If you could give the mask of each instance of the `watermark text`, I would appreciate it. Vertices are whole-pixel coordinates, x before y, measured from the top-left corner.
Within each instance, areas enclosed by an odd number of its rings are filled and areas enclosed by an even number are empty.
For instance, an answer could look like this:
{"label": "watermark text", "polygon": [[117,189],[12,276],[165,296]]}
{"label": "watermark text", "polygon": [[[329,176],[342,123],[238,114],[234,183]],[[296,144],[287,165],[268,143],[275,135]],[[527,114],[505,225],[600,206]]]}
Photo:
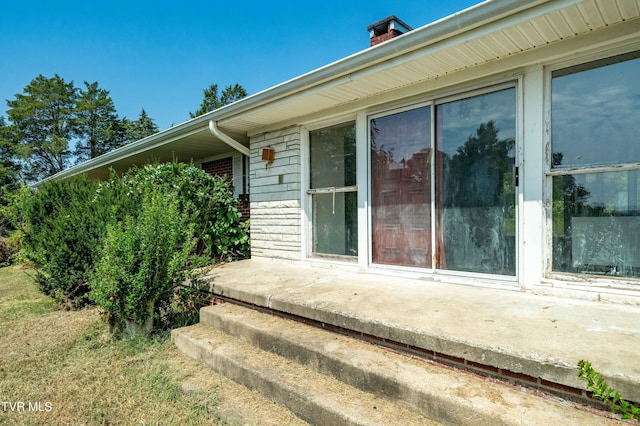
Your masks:
{"label": "watermark text", "polygon": [[0,401],[0,406],[2,411],[9,412],[49,412],[53,410],[53,405],[51,402],[31,401]]}

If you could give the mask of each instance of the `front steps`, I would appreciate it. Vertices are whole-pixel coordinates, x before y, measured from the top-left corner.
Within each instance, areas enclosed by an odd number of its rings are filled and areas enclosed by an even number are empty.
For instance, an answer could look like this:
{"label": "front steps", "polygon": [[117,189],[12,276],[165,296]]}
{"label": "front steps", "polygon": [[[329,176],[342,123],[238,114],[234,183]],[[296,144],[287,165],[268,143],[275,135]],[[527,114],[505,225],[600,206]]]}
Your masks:
{"label": "front steps", "polygon": [[516,387],[428,361],[420,360],[382,348],[372,344],[291,320],[278,317],[229,303],[202,308],[200,324],[172,331],[172,339],[182,352],[200,360],[210,368],[250,388],[258,390],[274,401],[288,408],[304,421],[320,425],[363,425],[386,424],[400,425],[467,424],[592,425],[621,424],[602,413],[594,413],[557,398],[543,397]]}

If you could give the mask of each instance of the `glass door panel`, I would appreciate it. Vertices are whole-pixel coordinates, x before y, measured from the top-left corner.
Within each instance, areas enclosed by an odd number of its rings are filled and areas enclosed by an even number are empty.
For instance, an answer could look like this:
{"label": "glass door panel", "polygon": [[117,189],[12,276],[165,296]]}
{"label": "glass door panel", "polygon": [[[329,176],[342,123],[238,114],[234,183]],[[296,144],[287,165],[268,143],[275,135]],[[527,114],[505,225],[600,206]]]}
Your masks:
{"label": "glass door panel", "polygon": [[516,276],[516,191],[514,174],[515,158],[515,132],[516,116],[515,87],[499,91],[457,101],[440,104],[436,106],[436,146],[438,150],[436,172],[436,195],[437,269],[463,271]]}
{"label": "glass door panel", "polygon": [[372,223],[372,262],[390,265],[412,266],[431,268],[431,178],[430,174],[431,138],[431,108],[427,106],[420,108],[372,119],[370,125],[372,191],[371,195]]}

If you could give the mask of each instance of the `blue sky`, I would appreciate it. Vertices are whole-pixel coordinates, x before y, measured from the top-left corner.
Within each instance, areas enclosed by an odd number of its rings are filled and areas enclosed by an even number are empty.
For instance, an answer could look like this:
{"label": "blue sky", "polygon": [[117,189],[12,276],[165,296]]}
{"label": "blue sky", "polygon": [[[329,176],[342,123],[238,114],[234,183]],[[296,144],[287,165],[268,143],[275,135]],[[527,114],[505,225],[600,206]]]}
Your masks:
{"label": "blue sky", "polygon": [[376,0],[297,2],[283,1],[148,1],[58,1],[0,0],[0,49],[3,59],[0,69],[0,115],[6,116],[6,100],[11,100],[40,73],[48,78],[56,74],[82,88],[84,81],[98,81],[100,87],[109,91],[119,115],[135,120],[143,107],[161,129],[186,121],[202,100],[203,89],[216,82],[220,88],[237,83],[253,94],[367,48],[369,41],[366,26],[393,14],[415,29],[476,4],[478,0],[427,1],[423,0]]}

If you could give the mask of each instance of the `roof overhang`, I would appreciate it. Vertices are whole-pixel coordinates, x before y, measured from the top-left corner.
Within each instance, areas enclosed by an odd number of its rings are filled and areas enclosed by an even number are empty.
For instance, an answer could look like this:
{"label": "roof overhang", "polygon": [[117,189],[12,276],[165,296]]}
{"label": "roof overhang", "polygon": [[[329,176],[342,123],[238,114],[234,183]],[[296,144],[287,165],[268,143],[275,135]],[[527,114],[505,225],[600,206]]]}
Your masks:
{"label": "roof overhang", "polygon": [[[187,163],[209,158],[213,158],[239,152],[239,148],[231,146],[220,137],[215,136],[211,133],[209,120],[199,117],[124,146],[95,158],[68,168],[49,179],[65,178],[84,173],[95,179],[108,179],[110,167],[120,174],[125,172],[134,165],[140,166],[154,161],[163,162],[175,160]],[[248,151],[248,139],[246,134],[228,134],[240,145],[245,147],[243,151]]]}
{"label": "roof overhang", "polygon": [[529,52],[616,26],[622,28],[617,36],[639,39],[640,30],[640,3],[634,0],[490,0],[444,18],[268,89],[61,172],[55,178],[84,173],[97,177],[105,177],[108,166],[122,172],[131,165],[144,163],[153,158],[163,161],[175,158],[185,162],[223,154],[233,149],[209,131],[209,120],[213,120],[220,130],[245,146],[249,147],[249,136],[295,123],[303,123],[305,119],[347,106],[357,104],[380,95],[420,84],[434,84],[444,77],[508,58],[523,57]]}

